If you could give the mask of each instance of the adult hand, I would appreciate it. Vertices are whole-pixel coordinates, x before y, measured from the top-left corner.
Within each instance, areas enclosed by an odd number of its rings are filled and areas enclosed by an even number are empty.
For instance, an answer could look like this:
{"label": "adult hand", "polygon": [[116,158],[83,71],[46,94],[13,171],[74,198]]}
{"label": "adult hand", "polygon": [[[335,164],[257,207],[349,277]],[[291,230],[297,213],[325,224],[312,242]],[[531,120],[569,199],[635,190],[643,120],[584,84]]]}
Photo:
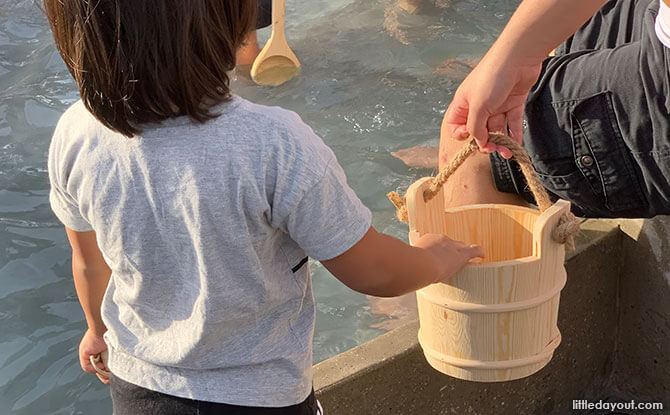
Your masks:
{"label": "adult hand", "polygon": [[[83,370],[88,373],[96,374],[101,381],[106,384],[109,384],[109,378],[102,375],[96,371],[91,362],[91,356],[95,356],[107,350],[107,346],[102,335],[98,335],[89,329],[87,330],[82,339],[79,346],[79,356],[80,364]],[[100,368],[106,371],[110,370],[102,363],[98,363]]]}
{"label": "adult hand", "polygon": [[510,136],[521,143],[523,135],[523,113],[525,101],[531,88],[538,79],[541,69],[541,61],[536,59],[514,60],[496,57],[495,51],[490,51],[460,85],[445,115],[444,122],[452,136],[457,139],[464,139],[471,135],[475,138],[482,152],[487,153],[499,151],[503,157],[509,158],[513,155],[509,149],[488,142],[488,132],[506,132],[508,127]]}
{"label": "adult hand", "polygon": [[510,131],[510,135],[520,143],[522,139],[523,107],[531,87],[538,79],[541,69],[541,63],[550,51],[566,39],[588,20],[607,0],[544,0],[540,2],[531,0],[523,0],[490,50],[457,90],[454,100],[448,109],[443,124],[454,138],[462,139],[470,135],[474,136],[483,152],[500,151],[504,157],[512,156],[508,149],[499,149],[488,141],[488,132],[504,131],[507,126]]}

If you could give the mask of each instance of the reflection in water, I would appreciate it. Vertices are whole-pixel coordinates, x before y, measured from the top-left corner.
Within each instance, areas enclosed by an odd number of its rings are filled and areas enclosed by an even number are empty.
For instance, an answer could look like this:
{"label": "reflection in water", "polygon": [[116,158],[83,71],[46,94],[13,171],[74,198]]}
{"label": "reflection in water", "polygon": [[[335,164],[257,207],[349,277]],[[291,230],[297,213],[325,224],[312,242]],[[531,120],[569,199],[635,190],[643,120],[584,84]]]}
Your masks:
{"label": "reflection in water", "polygon": [[[438,69],[445,59],[476,60],[492,42],[516,4],[516,0],[456,1],[450,6],[431,0],[415,14],[409,14],[392,0],[365,1],[343,0],[288,0],[287,5],[287,34],[290,44],[303,63],[300,75],[278,88],[263,88],[242,77],[233,83],[233,91],[253,101],[294,109],[333,148],[353,187],[373,213],[376,229],[406,239],[406,226],[395,221],[394,208],[386,199],[385,192],[406,187],[428,170],[408,170],[404,164],[391,156],[390,152],[417,145],[436,146],[442,114],[467,69],[457,63]],[[108,389],[78,367],[76,350],[85,325],[76,297],[71,276],[68,244],[63,229],[49,209],[46,158],[50,137],[59,115],[79,97],[74,83],[54,48],[46,21],[33,0],[0,0],[0,413],[16,415],[110,413]],[[351,291],[329,275],[319,263],[311,263],[318,306],[313,360],[319,361],[379,335],[391,323],[410,317],[411,307],[372,300]],[[387,23],[389,12],[398,20],[394,30]]]}

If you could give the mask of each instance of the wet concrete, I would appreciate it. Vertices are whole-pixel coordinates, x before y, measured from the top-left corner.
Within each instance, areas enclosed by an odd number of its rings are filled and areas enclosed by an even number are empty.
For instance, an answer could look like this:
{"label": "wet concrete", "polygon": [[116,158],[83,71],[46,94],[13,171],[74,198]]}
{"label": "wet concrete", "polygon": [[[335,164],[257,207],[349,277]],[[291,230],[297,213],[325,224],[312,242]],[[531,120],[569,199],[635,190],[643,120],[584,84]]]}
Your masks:
{"label": "wet concrete", "polygon": [[[654,221],[586,221],[577,243],[577,250],[567,258],[568,282],[562,293],[558,320],[563,340],[550,363],[536,374],[521,380],[497,383],[477,383],[451,378],[436,371],[427,364],[416,339],[418,323],[413,322],[315,366],[315,389],[328,415],[409,414],[516,414],[521,415],[572,414],[572,401],[578,399],[620,401],[632,399],[639,401],[665,401],[666,409],[670,403],[668,388],[670,381],[670,319],[668,250],[670,221],[659,219]],[[649,411],[645,413],[668,413]]]}

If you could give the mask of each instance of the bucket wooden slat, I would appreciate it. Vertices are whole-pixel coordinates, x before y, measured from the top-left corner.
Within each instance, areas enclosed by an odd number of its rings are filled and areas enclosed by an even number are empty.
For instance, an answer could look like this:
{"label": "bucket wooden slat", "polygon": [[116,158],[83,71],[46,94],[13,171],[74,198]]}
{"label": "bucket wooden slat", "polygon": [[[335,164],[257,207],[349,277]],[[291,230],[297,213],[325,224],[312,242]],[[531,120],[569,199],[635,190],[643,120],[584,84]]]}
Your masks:
{"label": "bucket wooden slat", "polygon": [[494,229],[497,234],[513,235],[514,239],[504,244],[497,244],[490,246],[487,252],[486,262],[497,262],[512,258],[518,258],[531,256],[534,248],[533,243],[532,230],[537,219],[537,211],[527,208],[498,204],[488,204],[486,205],[472,205],[465,207],[448,209],[444,211],[445,223],[445,230],[448,229],[453,238],[469,243],[474,243],[479,240],[495,240],[497,235],[493,235]]}
{"label": "bucket wooden slat", "polygon": [[418,180],[409,187],[406,194],[408,207],[416,197],[421,199],[414,204],[415,208],[408,211],[409,223],[415,223],[414,227],[410,226],[410,231],[417,231],[421,234],[423,229],[429,229],[434,230],[433,233],[444,233],[446,230],[445,226],[444,209],[444,191],[442,187],[436,196],[428,202],[424,202],[423,197],[423,191],[429,187],[432,178],[428,177]]}

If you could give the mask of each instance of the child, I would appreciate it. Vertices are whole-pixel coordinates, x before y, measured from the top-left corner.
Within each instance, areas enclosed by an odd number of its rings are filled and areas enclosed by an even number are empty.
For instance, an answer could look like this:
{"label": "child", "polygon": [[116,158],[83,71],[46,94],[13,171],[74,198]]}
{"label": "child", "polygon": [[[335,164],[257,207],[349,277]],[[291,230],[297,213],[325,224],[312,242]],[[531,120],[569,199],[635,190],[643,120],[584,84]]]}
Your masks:
{"label": "child", "polygon": [[397,296],[450,277],[482,250],[435,235],[424,235],[413,248],[370,227],[371,214],[347,185],[345,176],[331,151],[296,114],[280,108],[257,105],[230,94],[228,74],[235,66],[235,53],[255,23],[256,0],[100,0],[92,3],[78,0],[45,0],[45,8],[58,48],[79,87],[82,99],[69,108],[58,123],[49,152],[50,199],[54,212],[64,224],[72,247],[74,282],[89,325],[78,350],[83,370],[95,373],[89,359],[108,349],[111,390],[114,414],[317,414],[312,382],[311,349],[315,310],[306,256],[319,260],[340,280],[356,291],[379,296]]}

